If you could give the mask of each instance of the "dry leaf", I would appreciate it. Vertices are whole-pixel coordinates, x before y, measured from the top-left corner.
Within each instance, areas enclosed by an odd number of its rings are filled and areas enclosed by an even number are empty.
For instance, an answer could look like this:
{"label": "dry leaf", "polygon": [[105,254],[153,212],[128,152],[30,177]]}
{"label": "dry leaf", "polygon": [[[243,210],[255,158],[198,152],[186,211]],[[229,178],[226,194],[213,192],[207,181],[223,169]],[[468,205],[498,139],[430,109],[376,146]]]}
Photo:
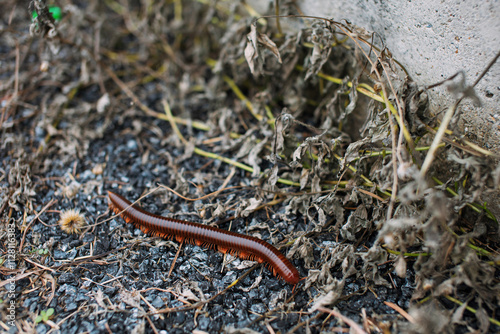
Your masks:
{"label": "dry leaf", "polygon": [[245,58],[249,66],[251,72],[254,76],[256,74],[255,67],[256,61],[259,56],[259,46],[262,46],[267,49],[271,51],[277,58],[279,63],[282,63],[281,57],[278,49],[276,45],[267,35],[263,34],[257,32],[256,24],[251,24],[251,32],[247,36],[247,44],[244,52]]}

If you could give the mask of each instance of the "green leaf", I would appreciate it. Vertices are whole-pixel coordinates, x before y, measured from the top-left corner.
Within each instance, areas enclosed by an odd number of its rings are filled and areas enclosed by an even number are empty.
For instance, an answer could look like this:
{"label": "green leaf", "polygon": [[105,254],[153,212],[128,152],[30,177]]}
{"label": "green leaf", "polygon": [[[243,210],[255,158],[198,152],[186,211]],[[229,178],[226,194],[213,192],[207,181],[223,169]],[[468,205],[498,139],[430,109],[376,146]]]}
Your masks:
{"label": "green leaf", "polygon": [[[51,13],[53,18],[57,21],[60,21],[62,17],[62,11],[60,7],[50,6],[49,7],[49,13]],[[38,14],[35,12],[32,13],[32,18],[34,19],[38,17]]]}
{"label": "green leaf", "polygon": [[52,316],[54,314],[54,310],[53,308],[49,308],[46,313],[48,318]]}

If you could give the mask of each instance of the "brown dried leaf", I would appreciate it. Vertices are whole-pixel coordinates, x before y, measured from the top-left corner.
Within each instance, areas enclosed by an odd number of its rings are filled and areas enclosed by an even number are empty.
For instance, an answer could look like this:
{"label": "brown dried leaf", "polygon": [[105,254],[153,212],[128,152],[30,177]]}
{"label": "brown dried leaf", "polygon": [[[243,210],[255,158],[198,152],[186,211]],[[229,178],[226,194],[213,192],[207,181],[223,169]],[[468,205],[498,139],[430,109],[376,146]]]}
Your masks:
{"label": "brown dried leaf", "polygon": [[278,165],[275,165],[271,168],[268,179],[268,184],[272,187],[274,187],[276,184],[279,178],[278,174],[279,170],[279,169]]}
{"label": "brown dried leaf", "polygon": [[399,255],[395,263],[395,270],[398,276],[402,278],[406,277],[406,270],[407,268],[406,261],[402,255]]}
{"label": "brown dried leaf", "polygon": [[188,301],[190,300],[196,302],[200,300],[199,297],[196,296],[192,290],[186,287],[186,288],[183,289],[179,296],[180,298],[180,299]]}
{"label": "brown dried leaf", "polygon": [[140,308],[140,294],[137,290],[132,291],[128,291],[123,289],[120,292],[120,300],[127,304],[128,305],[134,308]]}
{"label": "brown dried leaf", "polygon": [[101,288],[99,287],[98,286],[97,291],[91,293],[94,297],[94,298],[98,305],[104,309],[108,308],[104,302],[104,294]]}
{"label": "brown dried leaf", "polygon": [[225,326],[223,331],[229,334],[258,334],[260,333],[249,328],[236,328],[232,326]]}
{"label": "brown dried leaf", "polygon": [[467,306],[468,306],[468,302],[464,302],[455,310],[451,318],[451,322],[454,324],[463,324],[464,322],[462,319],[464,311],[465,311]]}
{"label": "brown dried leaf", "polygon": [[410,333],[447,333],[446,328],[450,322],[449,312],[441,310],[436,307],[434,303],[429,303],[425,305],[418,307],[411,307],[408,313],[412,316],[415,322],[411,324],[410,329],[411,327]]}
{"label": "brown dried leaf", "polygon": [[103,113],[109,105],[110,103],[110,98],[108,93],[106,93],[100,97],[96,105],[96,109],[98,113]]}
{"label": "brown dried leaf", "polygon": [[321,307],[327,306],[332,304],[338,300],[342,296],[342,292],[344,288],[345,281],[343,280],[333,279],[335,281],[325,287],[325,290],[328,291],[327,293],[322,295],[316,299],[313,305],[309,310],[310,313]]}
{"label": "brown dried leaf", "polygon": [[340,232],[342,237],[352,241],[356,240],[355,234],[362,230],[362,229],[367,228],[370,222],[367,218],[368,214],[365,205],[361,205],[357,207],[354,213],[351,214],[348,219],[346,224],[341,228]]}
{"label": "brown dried leaf", "polygon": [[264,148],[267,143],[267,138],[263,140],[256,144],[254,143],[248,155],[247,161],[251,166],[253,169],[252,177],[258,177],[261,171],[260,164],[262,160],[259,156],[260,153]]}
{"label": "brown dried leaf", "polygon": [[295,241],[289,251],[288,254],[289,257],[294,257],[295,253],[298,253],[300,258],[303,258],[306,264],[306,267],[310,268],[314,259],[313,254],[313,250],[312,245],[309,239],[310,238],[308,238],[304,236],[299,236]]}
{"label": "brown dried leaf", "polygon": [[485,308],[480,307],[477,311],[475,315],[480,325],[479,327],[481,327],[479,329],[481,333],[488,333],[488,329],[490,325],[489,317],[487,312],[483,309]]}
{"label": "brown dried leaf", "polygon": [[262,203],[262,199],[250,198],[250,199],[242,201],[241,205],[236,209],[235,215],[241,217],[247,217],[253,212],[254,212],[257,207]]}
{"label": "brown dried leaf", "polygon": [[256,57],[257,59],[256,53],[257,55],[256,51],[251,43],[247,43],[244,53],[246,59],[250,69],[251,73],[254,74],[255,72],[255,66],[254,61]]}
{"label": "brown dried leaf", "polygon": [[244,55],[247,62],[249,66],[251,72],[254,76],[256,74],[255,65],[260,53],[259,46],[262,46],[267,49],[271,51],[277,58],[279,63],[282,63],[281,57],[278,49],[276,45],[267,35],[263,34],[257,32],[256,24],[252,24],[250,28],[251,28],[251,32],[247,36],[247,44],[244,51]]}
{"label": "brown dried leaf", "polygon": [[310,171],[309,169],[304,168],[301,173],[300,180],[300,189],[303,190],[306,186],[309,179]]}
{"label": "brown dried leaf", "polygon": [[265,48],[269,50],[275,55],[278,60],[279,63],[282,63],[282,60],[278,49],[276,45],[267,35],[263,34],[259,34],[258,36],[259,40],[258,40]]}
{"label": "brown dried leaf", "polygon": [[310,65],[307,69],[306,75],[304,80],[308,80],[312,76],[318,73],[330,57],[332,49],[331,45],[333,40],[333,35],[327,23],[321,20],[317,20],[317,21],[313,23],[313,29],[311,37],[311,40],[314,45],[312,53],[309,59]]}

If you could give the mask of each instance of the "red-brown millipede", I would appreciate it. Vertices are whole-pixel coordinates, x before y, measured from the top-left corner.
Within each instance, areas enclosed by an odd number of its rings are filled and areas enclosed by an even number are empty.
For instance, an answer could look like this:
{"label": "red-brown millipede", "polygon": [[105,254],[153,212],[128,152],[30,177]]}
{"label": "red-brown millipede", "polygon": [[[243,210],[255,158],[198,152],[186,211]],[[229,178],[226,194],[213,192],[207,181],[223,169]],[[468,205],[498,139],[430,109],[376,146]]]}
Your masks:
{"label": "red-brown millipede", "polygon": [[108,190],[109,207],[116,214],[120,214],[127,223],[131,223],[145,233],[150,235],[157,236],[168,239],[175,239],[179,242],[185,241],[195,245],[218,250],[222,253],[229,253],[237,256],[243,259],[247,259],[266,264],[273,273],[291,284],[297,284],[300,279],[298,271],[285,256],[274,247],[264,241],[257,238],[236,233],[197,223],[168,218],[146,212],[140,208],[132,206],[130,201],[121,196]]}

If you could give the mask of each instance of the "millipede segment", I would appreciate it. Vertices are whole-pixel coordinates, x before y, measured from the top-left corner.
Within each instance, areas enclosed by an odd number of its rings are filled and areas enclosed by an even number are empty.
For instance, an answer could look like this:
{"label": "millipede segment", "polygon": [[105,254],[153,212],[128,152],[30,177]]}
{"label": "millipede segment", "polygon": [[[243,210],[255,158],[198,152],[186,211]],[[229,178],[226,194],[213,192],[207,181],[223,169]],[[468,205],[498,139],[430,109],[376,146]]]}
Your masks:
{"label": "millipede segment", "polygon": [[123,219],[128,223],[132,224],[143,232],[150,235],[161,237],[167,239],[174,239],[180,243],[185,242],[202,247],[214,249],[224,254],[228,253],[238,257],[263,263],[277,276],[294,285],[298,283],[300,279],[298,271],[285,256],[274,247],[266,242],[251,236],[248,236],[197,223],[168,218],[153,214],[132,205],[130,201],[115,193],[108,191],[109,208],[116,214],[120,214]]}

